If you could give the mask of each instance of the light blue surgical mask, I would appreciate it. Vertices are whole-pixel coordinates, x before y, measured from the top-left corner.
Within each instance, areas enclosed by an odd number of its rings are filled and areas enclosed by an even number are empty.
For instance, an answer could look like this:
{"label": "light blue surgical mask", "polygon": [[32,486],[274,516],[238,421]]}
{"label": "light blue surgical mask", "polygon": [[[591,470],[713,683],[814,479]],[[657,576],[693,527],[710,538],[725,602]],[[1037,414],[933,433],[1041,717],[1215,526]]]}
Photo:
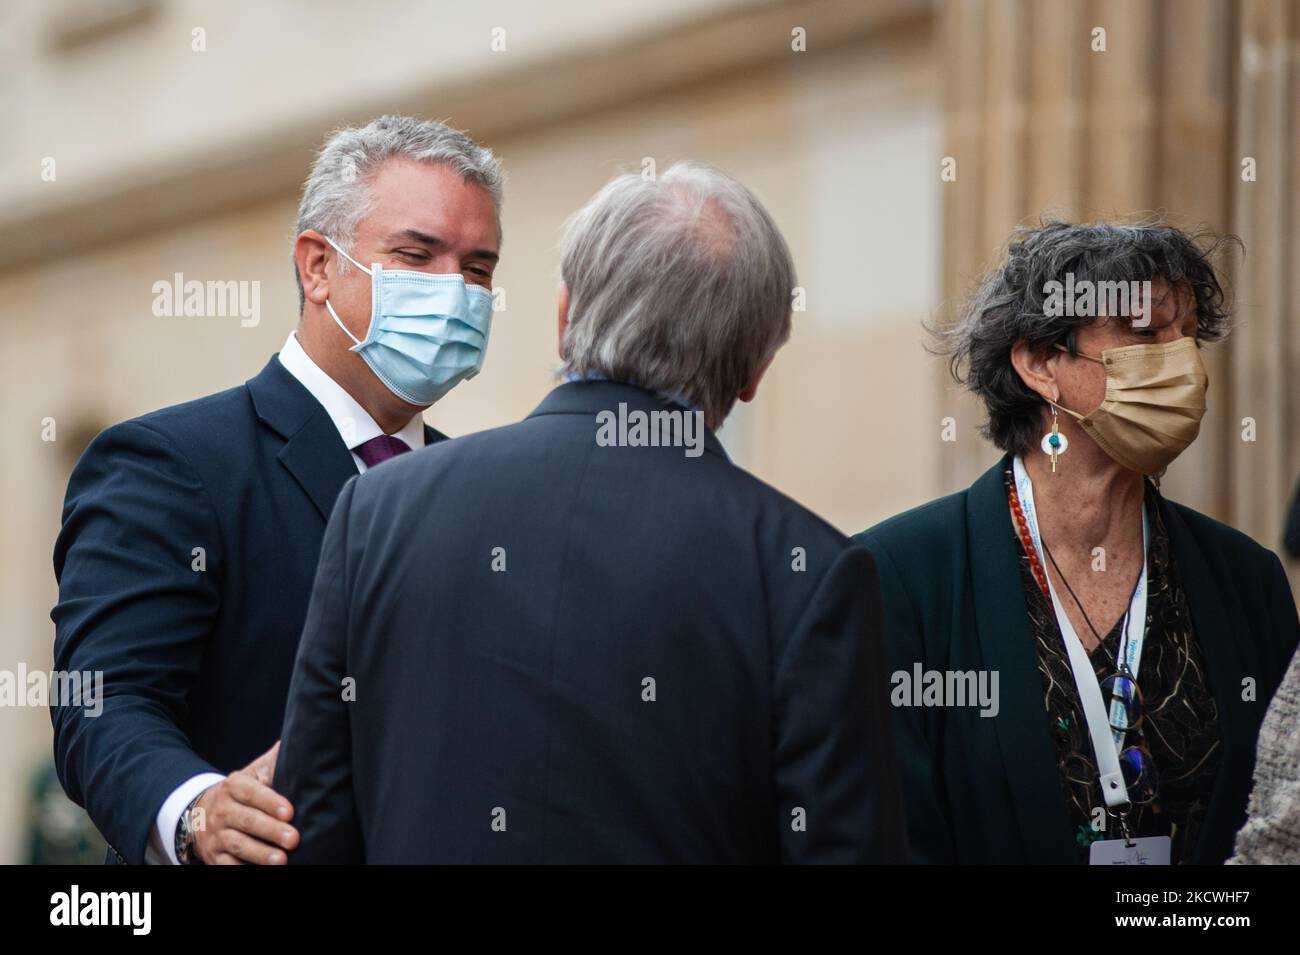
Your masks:
{"label": "light blue surgical mask", "polygon": [[358,340],[341,321],[327,298],[325,305],[340,328],[356,343],[350,350],[359,354],[379,379],[395,396],[413,405],[429,406],[462,381],[477,375],[484,362],[493,309],[492,293],[483,287],[466,283],[462,274],[435,274],[406,270],[386,270],[377,262],[368,270],[327,237],[334,249],[372,278],[372,305],[369,329],[364,340]]}

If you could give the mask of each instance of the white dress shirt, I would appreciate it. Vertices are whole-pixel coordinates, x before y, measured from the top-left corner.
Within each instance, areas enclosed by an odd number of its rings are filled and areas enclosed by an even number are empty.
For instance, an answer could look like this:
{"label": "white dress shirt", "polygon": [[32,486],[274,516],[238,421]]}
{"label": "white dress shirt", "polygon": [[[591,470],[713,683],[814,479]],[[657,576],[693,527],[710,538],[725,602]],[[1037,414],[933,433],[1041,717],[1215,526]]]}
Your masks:
{"label": "white dress shirt", "polygon": [[[296,334],[291,332],[279,355],[280,362],[324,407],[348,448],[352,450],[369,440],[385,433],[357,401],[310,358],[297,340]],[[422,449],[425,445],[424,423],[420,414],[416,414],[403,428],[394,434],[413,450]],[[368,468],[354,450],[353,459],[361,474]]]}
{"label": "white dress shirt", "polygon": [[[385,433],[357,401],[309,357],[292,331],[279,355],[281,365],[302,384],[325,409],[349,450],[359,473],[365,473],[367,466],[354,449],[360,445]],[[218,773],[201,773],[185,781],[170,794],[159,809],[146,851],[146,862],[152,864],[179,864],[175,851],[175,833],[181,815],[190,802],[205,790],[226,777]],[[403,428],[394,434],[414,451],[425,447],[424,421],[417,413]]]}

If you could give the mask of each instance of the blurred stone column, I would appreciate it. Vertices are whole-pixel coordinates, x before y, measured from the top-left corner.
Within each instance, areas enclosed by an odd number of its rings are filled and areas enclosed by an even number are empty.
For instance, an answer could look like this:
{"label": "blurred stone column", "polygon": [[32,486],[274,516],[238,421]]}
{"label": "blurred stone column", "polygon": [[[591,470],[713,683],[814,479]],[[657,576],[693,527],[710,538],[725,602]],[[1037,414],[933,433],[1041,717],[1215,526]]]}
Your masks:
{"label": "blurred stone column", "polygon": [[[1236,277],[1240,326],[1234,333],[1231,346],[1233,419],[1229,422],[1230,522],[1273,549],[1278,547],[1286,504],[1300,474],[1300,257],[1296,234],[1300,226],[1300,159],[1297,105],[1300,101],[1300,73],[1297,50],[1300,43],[1300,11],[1294,3],[1267,0],[1245,0],[1239,6],[1235,143],[1226,168],[1232,207],[1232,226],[1245,242],[1246,254]],[[1242,441],[1243,419],[1254,419],[1256,441]],[[1243,161],[1249,157],[1255,164],[1255,182],[1243,181]],[[1300,583],[1293,564],[1293,584]]]}
{"label": "blurred stone column", "polygon": [[[1233,5],[1219,0],[1193,0],[1167,9],[1159,27],[1163,38],[1158,77],[1161,90],[1153,196],[1148,201],[1152,208],[1165,211],[1170,223],[1191,230],[1203,225],[1219,232],[1231,230],[1230,199],[1230,158],[1233,106],[1233,62],[1236,43]],[[1228,477],[1231,458],[1237,446],[1232,404],[1232,349],[1238,344],[1232,336],[1227,343],[1208,348],[1202,353],[1211,381],[1201,436],[1171,469],[1161,488],[1171,497],[1224,520],[1229,520]],[[1216,262],[1221,279],[1232,282],[1239,256]]]}

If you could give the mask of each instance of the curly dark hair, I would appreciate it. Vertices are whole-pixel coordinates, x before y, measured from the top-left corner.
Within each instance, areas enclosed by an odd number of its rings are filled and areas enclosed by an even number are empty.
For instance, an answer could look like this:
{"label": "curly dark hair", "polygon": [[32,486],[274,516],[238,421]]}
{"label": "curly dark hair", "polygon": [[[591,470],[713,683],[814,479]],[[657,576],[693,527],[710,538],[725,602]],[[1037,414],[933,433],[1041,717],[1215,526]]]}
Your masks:
{"label": "curly dark hair", "polygon": [[[1163,224],[1070,223],[1048,219],[1036,226],[1019,228],[1012,236],[1003,266],[986,275],[957,323],[934,331],[938,351],[949,356],[951,376],[983,400],[989,417],[980,432],[1000,449],[1023,455],[1039,445],[1045,401],[1026,386],[1010,362],[1013,345],[1022,340],[1045,352],[1060,343],[1074,353],[1077,328],[1096,322],[1096,318],[1049,314],[1047,282],[1064,282],[1070,272],[1076,282],[1139,282],[1163,279],[1172,287],[1189,289],[1196,307],[1196,337],[1199,342],[1220,341],[1230,329],[1231,311],[1212,262],[1229,247],[1242,248],[1239,238],[1203,229],[1190,233]],[[1128,319],[1114,315],[1111,321]]]}

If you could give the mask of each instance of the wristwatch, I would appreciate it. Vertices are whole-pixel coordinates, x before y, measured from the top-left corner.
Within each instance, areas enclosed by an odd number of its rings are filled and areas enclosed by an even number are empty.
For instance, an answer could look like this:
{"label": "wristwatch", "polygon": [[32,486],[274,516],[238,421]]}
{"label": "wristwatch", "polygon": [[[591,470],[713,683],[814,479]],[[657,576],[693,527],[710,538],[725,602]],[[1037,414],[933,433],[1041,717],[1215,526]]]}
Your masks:
{"label": "wristwatch", "polygon": [[195,852],[196,831],[195,826],[195,806],[203,794],[199,793],[186,807],[178,820],[174,842],[174,846],[177,859],[181,865],[198,865],[203,864]]}

